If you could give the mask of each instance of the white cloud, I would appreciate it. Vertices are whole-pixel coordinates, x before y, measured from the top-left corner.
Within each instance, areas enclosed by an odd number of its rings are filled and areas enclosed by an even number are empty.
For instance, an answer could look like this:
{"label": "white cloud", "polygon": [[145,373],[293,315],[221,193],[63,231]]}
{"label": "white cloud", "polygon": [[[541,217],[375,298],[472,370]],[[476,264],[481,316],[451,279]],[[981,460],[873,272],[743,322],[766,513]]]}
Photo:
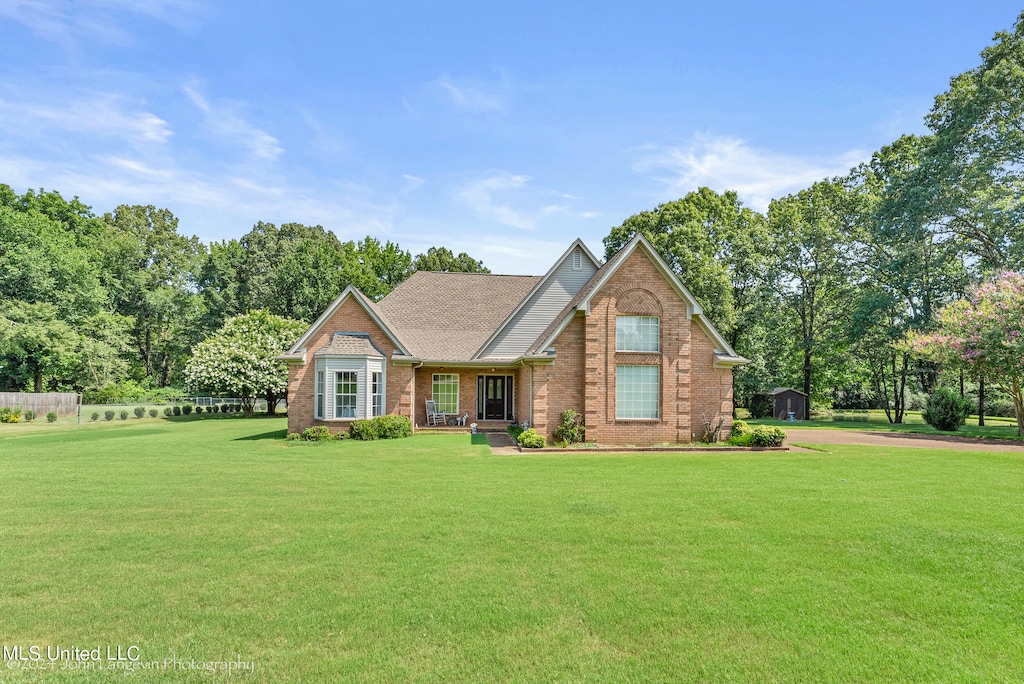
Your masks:
{"label": "white cloud", "polygon": [[443,74],[431,83],[432,87],[443,92],[457,109],[473,113],[503,112],[507,109],[510,92],[509,84],[503,73],[500,84],[458,83],[447,74]]}
{"label": "white cloud", "polygon": [[457,200],[468,208],[500,224],[531,231],[537,227],[535,219],[499,200],[495,196],[523,188],[531,180],[528,176],[510,174],[506,172],[498,172],[486,177],[469,182],[457,191]]}
{"label": "white cloud", "polygon": [[641,158],[633,165],[634,172],[651,175],[662,182],[674,193],[681,196],[702,186],[707,186],[719,192],[734,190],[747,205],[758,211],[766,211],[771,200],[807,187],[819,180],[846,173],[870,154],[860,150],[853,150],[824,158],[812,158],[778,153],[749,146],[746,141],[736,137],[697,135],[689,143],[678,146],[644,148]]}
{"label": "white cloud", "polygon": [[122,45],[132,44],[136,37],[133,32],[120,27],[124,15],[145,16],[179,28],[186,28],[203,8],[197,0],[85,0],[77,3],[67,0],[0,0],[0,17],[22,24],[32,30],[39,38],[59,44],[68,49],[83,41],[90,42],[94,41]]}
{"label": "white cloud", "polygon": [[182,88],[186,95],[196,108],[204,114],[204,125],[209,137],[218,142],[229,142],[246,149],[255,157],[270,161],[276,160],[284,151],[277,138],[248,122],[239,112],[244,107],[240,103],[221,101],[212,104],[193,87],[187,85]]}
{"label": "white cloud", "polygon": [[416,191],[425,183],[425,179],[408,174],[402,174],[402,178],[406,181],[401,191],[402,194],[410,194]]}
{"label": "white cloud", "polygon": [[173,134],[167,122],[154,114],[131,106],[125,97],[108,93],[88,96],[60,106],[36,103],[17,103],[0,100],[0,121],[8,131],[15,132],[23,128],[26,121],[36,127],[51,125],[64,131],[123,139],[135,143],[165,143]]}

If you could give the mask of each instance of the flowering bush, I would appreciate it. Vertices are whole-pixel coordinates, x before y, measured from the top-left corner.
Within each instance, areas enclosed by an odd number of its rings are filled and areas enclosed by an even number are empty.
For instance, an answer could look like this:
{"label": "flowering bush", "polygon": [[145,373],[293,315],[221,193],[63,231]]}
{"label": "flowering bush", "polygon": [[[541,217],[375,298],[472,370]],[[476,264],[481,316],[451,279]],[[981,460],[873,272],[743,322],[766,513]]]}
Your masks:
{"label": "flowering bush", "polygon": [[287,389],[287,371],[285,365],[277,359],[305,330],[306,324],[260,310],[230,318],[220,330],[196,346],[185,368],[185,384],[190,391],[232,396],[240,399],[246,416],[252,415],[256,397],[270,394],[282,396]]}
{"label": "flowering bush", "polygon": [[1024,274],[1006,271],[995,281],[984,284],[977,289],[971,299],[956,302],[940,310],[937,316],[938,330],[931,335],[910,337],[912,349],[922,355],[948,364],[966,369],[973,377],[981,377],[993,381],[1013,400],[1019,434],[1024,436]]}

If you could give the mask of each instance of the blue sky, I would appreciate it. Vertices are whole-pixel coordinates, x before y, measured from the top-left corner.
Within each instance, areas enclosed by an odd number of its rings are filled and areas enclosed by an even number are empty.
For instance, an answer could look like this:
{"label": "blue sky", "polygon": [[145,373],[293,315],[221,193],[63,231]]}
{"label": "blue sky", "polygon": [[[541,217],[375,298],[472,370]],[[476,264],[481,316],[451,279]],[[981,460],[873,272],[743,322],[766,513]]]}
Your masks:
{"label": "blue sky", "polygon": [[78,196],[100,214],[121,203],[166,206],[180,218],[179,230],[208,241],[242,236],[256,221],[318,223],[347,240],[371,234],[417,253],[434,244],[469,252],[496,272],[542,274],[574,237],[582,237],[600,257],[603,237],[626,217],[705,185],[719,191],[735,188],[748,206],[764,211],[771,200],[848,169],[903,133],[920,133],[933,100],[956,74],[974,67],[997,31],[1010,29],[1022,7],[1009,2],[628,2],[291,2],[176,0],[0,0],[0,181],[18,190],[42,187]]}

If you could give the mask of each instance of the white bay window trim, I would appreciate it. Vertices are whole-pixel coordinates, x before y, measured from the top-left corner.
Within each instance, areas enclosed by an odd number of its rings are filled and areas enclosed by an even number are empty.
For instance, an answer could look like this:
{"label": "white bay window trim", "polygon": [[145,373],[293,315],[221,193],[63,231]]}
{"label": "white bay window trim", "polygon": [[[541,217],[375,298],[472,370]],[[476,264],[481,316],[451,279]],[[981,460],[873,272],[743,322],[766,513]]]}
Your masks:
{"label": "white bay window trim", "polygon": [[328,421],[346,421],[369,418],[383,413],[386,405],[386,371],[383,357],[330,355],[317,357],[315,364],[314,411],[316,419]]}

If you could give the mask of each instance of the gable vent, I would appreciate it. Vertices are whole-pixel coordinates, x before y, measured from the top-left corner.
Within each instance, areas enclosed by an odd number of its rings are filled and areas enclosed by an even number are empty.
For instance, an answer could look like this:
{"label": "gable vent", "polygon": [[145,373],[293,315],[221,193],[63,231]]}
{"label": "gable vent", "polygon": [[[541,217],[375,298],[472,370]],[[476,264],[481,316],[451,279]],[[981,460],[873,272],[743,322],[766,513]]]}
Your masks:
{"label": "gable vent", "polygon": [[577,249],[572,252],[571,258],[571,269],[575,271],[582,270],[582,264],[583,256],[581,250]]}

